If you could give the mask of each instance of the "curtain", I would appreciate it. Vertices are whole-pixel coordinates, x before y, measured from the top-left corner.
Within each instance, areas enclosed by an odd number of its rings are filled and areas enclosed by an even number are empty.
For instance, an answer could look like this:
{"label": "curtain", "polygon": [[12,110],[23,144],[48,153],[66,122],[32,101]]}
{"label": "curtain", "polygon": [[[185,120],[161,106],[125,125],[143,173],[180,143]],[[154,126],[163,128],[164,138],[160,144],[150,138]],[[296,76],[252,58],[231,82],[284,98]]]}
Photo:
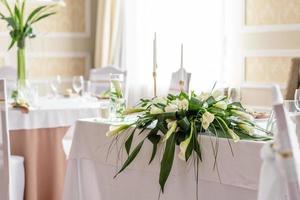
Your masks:
{"label": "curtain", "polygon": [[119,67],[121,64],[122,49],[123,19],[123,0],[98,0],[97,17],[96,31],[95,46],[95,54],[94,63],[95,67],[101,67],[109,65],[115,65]]}
{"label": "curtain", "polygon": [[156,31],[157,37],[158,83],[158,95],[166,95],[170,82],[171,73],[177,71],[180,66],[180,47],[182,42],[184,46],[184,67],[187,71],[192,73],[191,83],[190,88],[197,92],[211,89],[215,81],[221,82],[225,80],[223,76],[224,72],[224,0],[218,0],[202,1],[196,0],[127,0],[125,4],[125,29],[124,46],[126,54],[123,62],[128,72],[129,103],[133,103],[142,97],[151,97],[153,93],[153,87],[152,72],[153,64],[152,60],[153,50],[152,50],[154,34]]}

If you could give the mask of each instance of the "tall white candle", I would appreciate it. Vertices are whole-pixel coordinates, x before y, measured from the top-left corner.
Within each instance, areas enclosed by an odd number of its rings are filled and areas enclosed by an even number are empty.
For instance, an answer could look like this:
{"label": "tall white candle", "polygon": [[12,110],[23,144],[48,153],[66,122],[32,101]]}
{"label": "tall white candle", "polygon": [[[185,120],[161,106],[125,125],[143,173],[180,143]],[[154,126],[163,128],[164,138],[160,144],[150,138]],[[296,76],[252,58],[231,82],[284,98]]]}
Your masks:
{"label": "tall white candle", "polygon": [[156,48],[156,33],[154,34],[153,47],[153,72],[156,72],[157,61]]}
{"label": "tall white candle", "polygon": [[183,44],[181,44],[181,67],[180,68],[181,74],[180,79],[181,77],[181,81],[184,81],[184,76],[183,61]]}

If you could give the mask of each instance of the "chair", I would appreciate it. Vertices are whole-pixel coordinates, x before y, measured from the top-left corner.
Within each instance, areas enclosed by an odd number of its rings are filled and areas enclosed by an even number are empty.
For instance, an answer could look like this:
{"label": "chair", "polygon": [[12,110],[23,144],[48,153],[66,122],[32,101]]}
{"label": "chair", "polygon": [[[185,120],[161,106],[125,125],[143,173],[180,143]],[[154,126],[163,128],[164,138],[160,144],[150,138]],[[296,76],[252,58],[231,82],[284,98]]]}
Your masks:
{"label": "chair", "polygon": [[0,79],[6,79],[6,83],[7,93],[9,96],[16,87],[17,83],[17,69],[12,66],[4,66],[0,68]]}
{"label": "chair", "polygon": [[[181,88],[180,89],[181,73],[181,69],[179,69],[179,70],[173,73],[172,74],[170,86],[169,91],[171,93],[176,93],[180,92]],[[183,88],[185,92],[189,92],[189,88],[191,77],[191,73],[187,73],[185,69],[183,69],[183,74],[184,88]]]}
{"label": "chair", "polygon": [[300,58],[293,58],[291,61],[292,65],[290,71],[288,79],[286,92],[285,97],[286,100],[293,100],[294,98],[295,90],[299,88],[300,84],[300,79],[299,75],[300,71]]}
{"label": "chair", "polygon": [[5,80],[0,79],[0,107],[1,111],[0,118],[1,116],[0,127],[0,178],[0,199],[7,200],[23,200],[25,184],[24,165],[24,158],[19,156],[14,156],[10,154],[10,142],[8,129],[7,114],[7,108],[5,84]]}
{"label": "chair", "polygon": [[91,69],[89,77],[91,82],[92,88],[92,92],[95,94],[99,94],[110,89],[110,74],[123,74],[124,78],[123,85],[123,91],[125,91],[126,87],[126,71],[123,71],[113,66],[108,66],[106,67],[105,67],[97,69]]}
{"label": "chair", "polygon": [[262,152],[263,163],[261,172],[259,193],[258,194],[258,200],[285,200],[283,199],[293,200],[300,199],[300,157],[299,146],[295,130],[287,113],[283,104],[283,98],[278,86],[274,86],[272,89],[273,93],[273,107],[276,119],[277,131],[275,135],[274,143],[268,143],[263,147]]}

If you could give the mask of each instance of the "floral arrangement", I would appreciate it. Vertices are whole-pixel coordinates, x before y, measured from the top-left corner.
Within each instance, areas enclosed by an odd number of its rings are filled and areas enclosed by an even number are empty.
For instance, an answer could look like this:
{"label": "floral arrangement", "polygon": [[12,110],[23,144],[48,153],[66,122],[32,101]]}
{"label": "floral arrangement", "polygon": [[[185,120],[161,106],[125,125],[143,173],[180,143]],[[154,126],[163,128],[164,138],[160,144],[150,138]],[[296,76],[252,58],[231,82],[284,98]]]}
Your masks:
{"label": "floral arrangement", "polygon": [[[239,102],[230,102],[227,97],[222,95],[219,91],[209,93],[202,93],[198,97],[194,92],[190,96],[182,91],[179,95],[169,94],[166,98],[162,97],[151,99],[142,99],[137,107],[125,110],[125,114],[140,113],[137,119],[134,123],[121,125],[116,127],[105,134],[110,137],[116,137],[127,130],[129,134],[125,142],[125,147],[128,157],[119,171],[116,176],[124,170],[133,161],[140,151],[145,141],[148,140],[152,143],[153,149],[149,164],[152,162],[156,155],[158,144],[161,143],[164,145],[163,156],[161,160],[161,164],[159,178],[159,184],[163,193],[164,187],[170,173],[175,155],[175,148],[177,144],[180,149],[179,158],[187,162],[192,155],[196,156],[197,162],[202,161],[201,147],[197,138],[205,133],[220,138],[226,138],[231,139],[235,142],[242,140],[268,140],[271,138],[259,136],[254,133],[255,129],[267,132],[256,125],[253,118]],[[131,151],[131,148],[134,135],[145,133],[144,139]],[[146,128],[150,130],[145,132]]]}
{"label": "floral arrangement", "polygon": [[3,6],[8,14],[6,15],[0,12],[0,19],[5,21],[9,30],[9,34],[11,38],[11,42],[9,46],[9,51],[15,44],[17,47],[18,75],[18,80],[20,85],[23,86],[25,85],[26,77],[26,61],[25,56],[26,38],[35,38],[36,36],[33,31],[33,25],[42,20],[56,13],[52,10],[56,5],[49,5],[40,6],[36,8],[26,16],[26,4],[27,0],[22,0],[14,1],[14,5],[10,5],[9,0],[0,0],[0,5],[4,5]]}

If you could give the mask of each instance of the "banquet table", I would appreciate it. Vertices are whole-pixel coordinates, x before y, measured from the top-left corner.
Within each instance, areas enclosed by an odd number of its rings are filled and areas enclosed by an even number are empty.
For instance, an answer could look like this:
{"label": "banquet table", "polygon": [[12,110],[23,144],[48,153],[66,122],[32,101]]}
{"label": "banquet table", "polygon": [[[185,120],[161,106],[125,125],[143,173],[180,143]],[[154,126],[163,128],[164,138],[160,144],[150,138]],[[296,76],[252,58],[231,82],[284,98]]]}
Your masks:
{"label": "banquet table", "polygon": [[45,98],[40,100],[40,105],[30,108],[30,112],[26,114],[17,109],[9,108],[8,112],[11,147],[11,153],[14,155],[19,155],[24,157],[25,175],[25,200],[58,200],[62,199],[63,186],[66,167],[66,159],[61,142],[69,127],[73,125],[77,119],[81,118],[94,117],[98,117],[98,109],[100,105],[99,101],[88,101],[80,98],[70,99],[49,99]]}
{"label": "banquet table", "polygon": [[[127,157],[122,145],[128,134],[124,133],[116,140],[106,137],[105,133],[109,130],[110,125],[115,125],[119,123],[113,123],[98,119],[92,118],[77,121],[73,132],[67,134],[73,134],[73,140],[69,156],[66,176],[64,188],[64,200],[151,200],[158,199],[160,191],[158,180],[159,176],[160,160],[162,156],[161,147],[154,161],[148,165],[152,150],[152,146],[149,142],[145,142],[139,154],[133,162],[120,174],[114,180],[114,176]],[[175,157],[172,170],[166,185],[164,193],[159,198],[163,200],[169,200],[196,199],[196,189],[199,193],[199,199],[210,200],[228,199],[233,200],[253,200],[257,198],[259,175],[261,165],[260,150],[265,142],[245,141],[240,141],[235,144],[232,140],[222,139],[218,139],[208,136],[200,136],[203,159],[199,164],[199,176],[198,188],[196,184],[195,166],[192,158],[187,164],[176,156]],[[213,146],[219,144],[217,158],[216,166],[214,169],[214,159]],[[134,138],[133,147],[138,143],[143,134]],[[179,148],[177,147],[175,156],[179,153]]]}

